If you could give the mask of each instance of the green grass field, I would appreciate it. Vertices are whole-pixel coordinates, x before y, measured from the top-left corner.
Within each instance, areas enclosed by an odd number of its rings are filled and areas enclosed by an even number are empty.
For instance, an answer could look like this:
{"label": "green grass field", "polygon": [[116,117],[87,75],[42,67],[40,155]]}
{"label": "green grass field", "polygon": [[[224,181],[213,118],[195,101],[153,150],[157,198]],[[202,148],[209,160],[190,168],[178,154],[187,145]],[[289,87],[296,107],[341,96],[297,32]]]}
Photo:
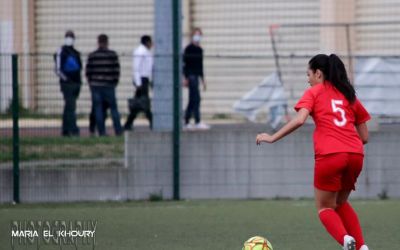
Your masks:
{"label": "green grass field", "polygon": [[[30,205],[0,205],[0,249],[10,249],[10,220],[84,220],[93,219],[98,220],[96,238],[97,243],[95,249],[114,250],[137,249],[169,249],[173,250],[194,249],[241,249],[243,241],[251,236],[260,235],[267,237],[272,243],[275,250],[337,250],[341,249],[328,235],[320,224],[312,200],[301,200],[297,201],[275,200],[235,201],[223,201],[139,202],[115,203],[44,204]],[[400,246],[400,200],[371,200],[367,201],[354,201],[353,204],[359,214],[365,233],[366,240],[372,250],[398,250]],[[55,246],[39,248],[42,249],[61,249]],[[21,247],[15,249],[37,249],[31,246],[27,248]],[[92,249],[85,246],[77,249]],[[76,249],[72,247],[64,247],[62,249]]]}

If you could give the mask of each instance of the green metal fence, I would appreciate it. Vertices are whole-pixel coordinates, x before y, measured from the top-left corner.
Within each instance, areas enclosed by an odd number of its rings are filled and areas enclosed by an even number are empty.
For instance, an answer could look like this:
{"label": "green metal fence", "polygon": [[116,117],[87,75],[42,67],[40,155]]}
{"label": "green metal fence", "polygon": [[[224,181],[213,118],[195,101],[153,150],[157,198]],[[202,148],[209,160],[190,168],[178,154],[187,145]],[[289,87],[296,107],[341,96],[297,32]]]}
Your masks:
{"label": "green metal fence", "polygon": [[[61,44],[65,30],[60,30],[57,38],[53,33],[54,29],[49,19],[61,27],[73,26],[77,34],[77,49],[82,51],[82,61],[86,64],[88,53],[95,49],[98,26],[106,27],[104,32],[110,34],[110,47],[116,50],[121,64],[121,79],[117,89],[118,108],[121,114],[121,121],[125,121],[128,114],[127,100],[133,97],[135,89],[132,83],[132,52],[139,44],[140,35],[149,34],[154,38],[155,46],[160,45],[155,29],[165,23],[155,23],[154,9],[160,1],[137,3],[136,7],[144,12],[143,17],[135,23],[121,24],[117,16],[126,14],[123,4],[112,8],[112,15],[104,15],[105,21],[98,21],[98,16],[88,8],[81,11],[89,11],[88,21],[80,24],[74,21],[62,26],[63,14],[53,15],[45,9],[59,5],[39,0],[36,12],[43,16],[36,17],[37,28],[37,51],[33,53],[0,53],[1,95],[0,154],[0,185],[2,189],[0,202],[70,201],[75,200],[108,199],[122,200],[134,197],[129,172],[138,170],[142,175],[159,173],[171,174],[172,191],[171,199],[181,199],[180,187],[190,185],[182,174],[182,164],[189,164],[190,160],[201,162],[205,166],[215,158],[222,160],[224,168],[215,171],[220,174],[230,170],[224,165],[234,156],[239,161],[248,160],[250,168],[252,152],[233,155],[239,144],[251,143],[252,139],[231,140],[222,136],[227,151],[216,151],[218,155],[200,154],[195,151],[187,153],[188,144],[182,144],[183,134],[186,141],[191,136],[198,138],[198,145],[209,150],[221,143],[220,132],[249,130],[260,131],[271,129],[265,118],[270,115],[270,109],[263,105],[254,125],[234,109],[234,104],[274,72],[278,72],[286,95],[287,107],[291,107],[307,86],[305,74],[309,58],[319,52],[337,52],[346,63],[352,78],[361,73],[397,75],[400,69],[389,72],[375,71],[365,72],[356,67],[361,60],[377,58],[398,60],[400,56],[400,47],[393,34],[398,34],[399,24],[397,20],[368,22],[364,21],[345,23],[320,23],[320,13],[309,9],[321,7],[318,1],[304,1],[305,7],[295,1],[279,2],[252,1],[244,7],[242,1],[193,1],[189,4],[176,0],[171,0],[169,18],[172,26],[165,33],[173,47],[167,52],[154,54],[155,59],[164,58],[172,65],[162,65],[153,73],[165,78],[172,76],[173,85],[168,87],[174,95],[169,97],[152,96],[153,100],[165,101],[167,107],[152,107],[161,114],[172,115],[172,131],[153,135],[151,140],[129,146],[127,138],[142,140],[150,132],[146,119],[142,116],[136,121],[133,132],[128,132],[122,137],[113,136],[110,114],[107,120],[108,137],[100,137],[90,133],[91,94],[84,75],[77,106],[78,125],[81,129],[80,137],[61,137],[61,124],[64,103],[57,77],[54,71],[54,54]],[[204,121],[211,125],[211,130],[202,131],[182,129],[182,118],[188,99],[188,91],[181,86],[182,51],[190,41],[190,29],[200,26],[203,30],[204,67],[208,88],[202,95],[201,112]],[[399,116],[374,114],[379,123],[394,126],[400,121]],[[144,156],[160,165],[142,174],[143,168],[135,168],[135,161],[145,162]],[[390,95],[398,92],[399,86],[390,86],[378,81],[373,87],[380,86]],[[72,1],[63,7],[71,11],[81,8],[80,3]],[[140,147],[148,148],[150,153],[139,157]],[[202,136],[197,133],[216,133],[215,138]],[[109,183],[113,183],[109,193],[101,195]],[[394,168],[389,168],[394,177],[399,171]],[[397,159],[395,154],[389,153],[389,159]],[[126,152],[131,147],[136,148],[137,152]],[[89,182],[94,175],[98,182]],[[255,168],[257,173],[264,173],[262,169]],[[106,1],[100,1],[98,6],[103,6]],[[289,117],[295,111],[288,109]],[[157,141],[157,135],[166,140]],[[296,159],[294,155],[289,155],[290,160]],[[59,194],[64,191],[69,195],[63,196]],[[210,157],[210,161],[203,161],[205,157]],[[88,194],[79,197],[79,192]],[[49,186],[55,189],[42,189]],[[255,98],[249,101],[261,101]],[[83,13],[76,13],[77,18]],[[394,103],[400,99],[393,98]]]}

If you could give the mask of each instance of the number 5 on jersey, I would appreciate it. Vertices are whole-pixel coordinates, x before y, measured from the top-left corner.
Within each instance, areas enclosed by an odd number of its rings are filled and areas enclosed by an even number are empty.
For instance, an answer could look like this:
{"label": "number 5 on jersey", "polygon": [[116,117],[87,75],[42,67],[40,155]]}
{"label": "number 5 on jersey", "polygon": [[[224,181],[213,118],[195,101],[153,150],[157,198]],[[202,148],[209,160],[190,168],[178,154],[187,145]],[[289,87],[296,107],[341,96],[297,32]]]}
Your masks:
{"label": "number 5 on jersey", "polygon": [[341,120],[336,119],[333,119],[335,125],[341,127],[342,127],[347,124],[347,120],[345,116],[345,111],[341,108],[337,106],[339,105],[343,105],[343,100],[338,100],[332,99],[331,101],[332,111],[335,113],[340,113],[341,117]]}

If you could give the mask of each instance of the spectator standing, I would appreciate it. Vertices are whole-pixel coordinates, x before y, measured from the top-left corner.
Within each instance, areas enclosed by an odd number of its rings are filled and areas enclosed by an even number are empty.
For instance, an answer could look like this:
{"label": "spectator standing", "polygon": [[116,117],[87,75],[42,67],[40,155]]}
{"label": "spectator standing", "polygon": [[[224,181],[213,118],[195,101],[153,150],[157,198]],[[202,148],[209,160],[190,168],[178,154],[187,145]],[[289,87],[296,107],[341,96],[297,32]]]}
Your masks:
{"label": "spectator standing", "polygon": [[82,81],[81,80],[81,76],[82,64],[80,54],[74,47],[75,35],[73,31],[69,30],[65,33],[64,45],[59,49],[55,55],[56,73],[59,76],[60,88],[63,95],[64,103],[62,122],[62,136],[79,136],[80,132],[76,120],[76,102],[79,95]]}
{"label": "spectator standing", "polygon": [[115,134],[120,136],[122,133],[122,129],[120,121],[120,116],[117,105],[115,91],[117,85],[119,81],[120,73],[120,69],[119,58],[115,51],[108,49],[108,36],[104,34],[98,35],[98,49],[89,54],[86,69],[86,76],[90,87],[97,129],[100,136],[106,135],[105,120],[104,105],[106,105],[110,108]]}
{"label": "spectator standing", "polygon": [[[191,43],[185,48],[183,57],[184,69],[183,67],[184,79],[183,83],[185,87],[188,87],[189,91],[189,99],[187,108],[185,112],[185,128],[209,129],[209,126],[201,122],[200,105],[201,99],[199,87],[199,82],[200,80],[203,86],[203,90],[206,91],[206,83],[204,78],[203,65],[203,50],[200,44],[202,37],[202,32],[200,28],[195,28],[192,33]],[[190,120],[193,115],[195,120],[195,125],[190,125]]]}
{"label": "spectator standing", "polygon": [[134,98],[129,100],[129,105],[130,113],[124,126],[124,130],[132,130],[132,126],[134,121],[136,117],[139,112],[144,112],[148,120],[149,120],[150,128],[152,128],[152,116],[150,99],[149,94],[149,89],[152,78],[153,64],[153,55],[151,50],[152,46],[152,41],[150,36],[146,35],[141,37],[141,44],[134,50],[133,55],[133,83],[136,88],[136,90]]}

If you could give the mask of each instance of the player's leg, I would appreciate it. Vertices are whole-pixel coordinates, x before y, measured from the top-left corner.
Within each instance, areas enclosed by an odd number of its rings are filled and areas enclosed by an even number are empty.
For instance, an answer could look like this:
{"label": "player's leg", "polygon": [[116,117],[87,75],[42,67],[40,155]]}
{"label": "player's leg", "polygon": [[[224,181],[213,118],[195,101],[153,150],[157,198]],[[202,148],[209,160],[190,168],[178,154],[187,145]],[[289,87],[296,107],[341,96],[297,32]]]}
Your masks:
{"label": "player's leg", "polygon": [[335,210],[336,202],[337,192],[326,191],[315,188],[315,200],[320,220],[328,232],[340,245],[344,245],[344,237],[348,234],[343,224],[341,219]]}
{"label": "player's leg", "polygon": [[314,177],[315,197],[316,206],[318,211],[320,220],[328,232],[340,245],[344,246],[344,249],[348,249],[355,250],[355,242],[353,238],[349,236],[347,231],[340,217],[335,210],[337,203],[337,196],[342,184],[341,181],[342,173],[347,163],[347,154],[338,153],[337,154],[333,154],[317,157],[315,163]]}
{"label": "player's leg", "polygon": [[364,239],[360,223],[357,214],[348,201],[348,198],[351,192],[354,187],[356,180],[360,173],[362,168],[363,156],[358,154],[349,154],[349,165],[343,176],[342,185],[344,189],[339,192],[337,198],[337,206],[336,211],[341,218],[345,227],[349,234],[355,238],[357,244],[357,249],[361,249],[364,245],[364,249],[368,249],[364,244]]}
{"label": "player's leg", "polygon": [[364,245],[364,240],[363,236],[362,231],[358,217],[356,213],[350,204],[347,200],[351,191],[349,190],[345,190],[339,192],[337,200],[337,206],[336,211],[337,213],[340,217],[348,233],[355,238],[356,242],[356,246],[358,250],[359,249]]}

